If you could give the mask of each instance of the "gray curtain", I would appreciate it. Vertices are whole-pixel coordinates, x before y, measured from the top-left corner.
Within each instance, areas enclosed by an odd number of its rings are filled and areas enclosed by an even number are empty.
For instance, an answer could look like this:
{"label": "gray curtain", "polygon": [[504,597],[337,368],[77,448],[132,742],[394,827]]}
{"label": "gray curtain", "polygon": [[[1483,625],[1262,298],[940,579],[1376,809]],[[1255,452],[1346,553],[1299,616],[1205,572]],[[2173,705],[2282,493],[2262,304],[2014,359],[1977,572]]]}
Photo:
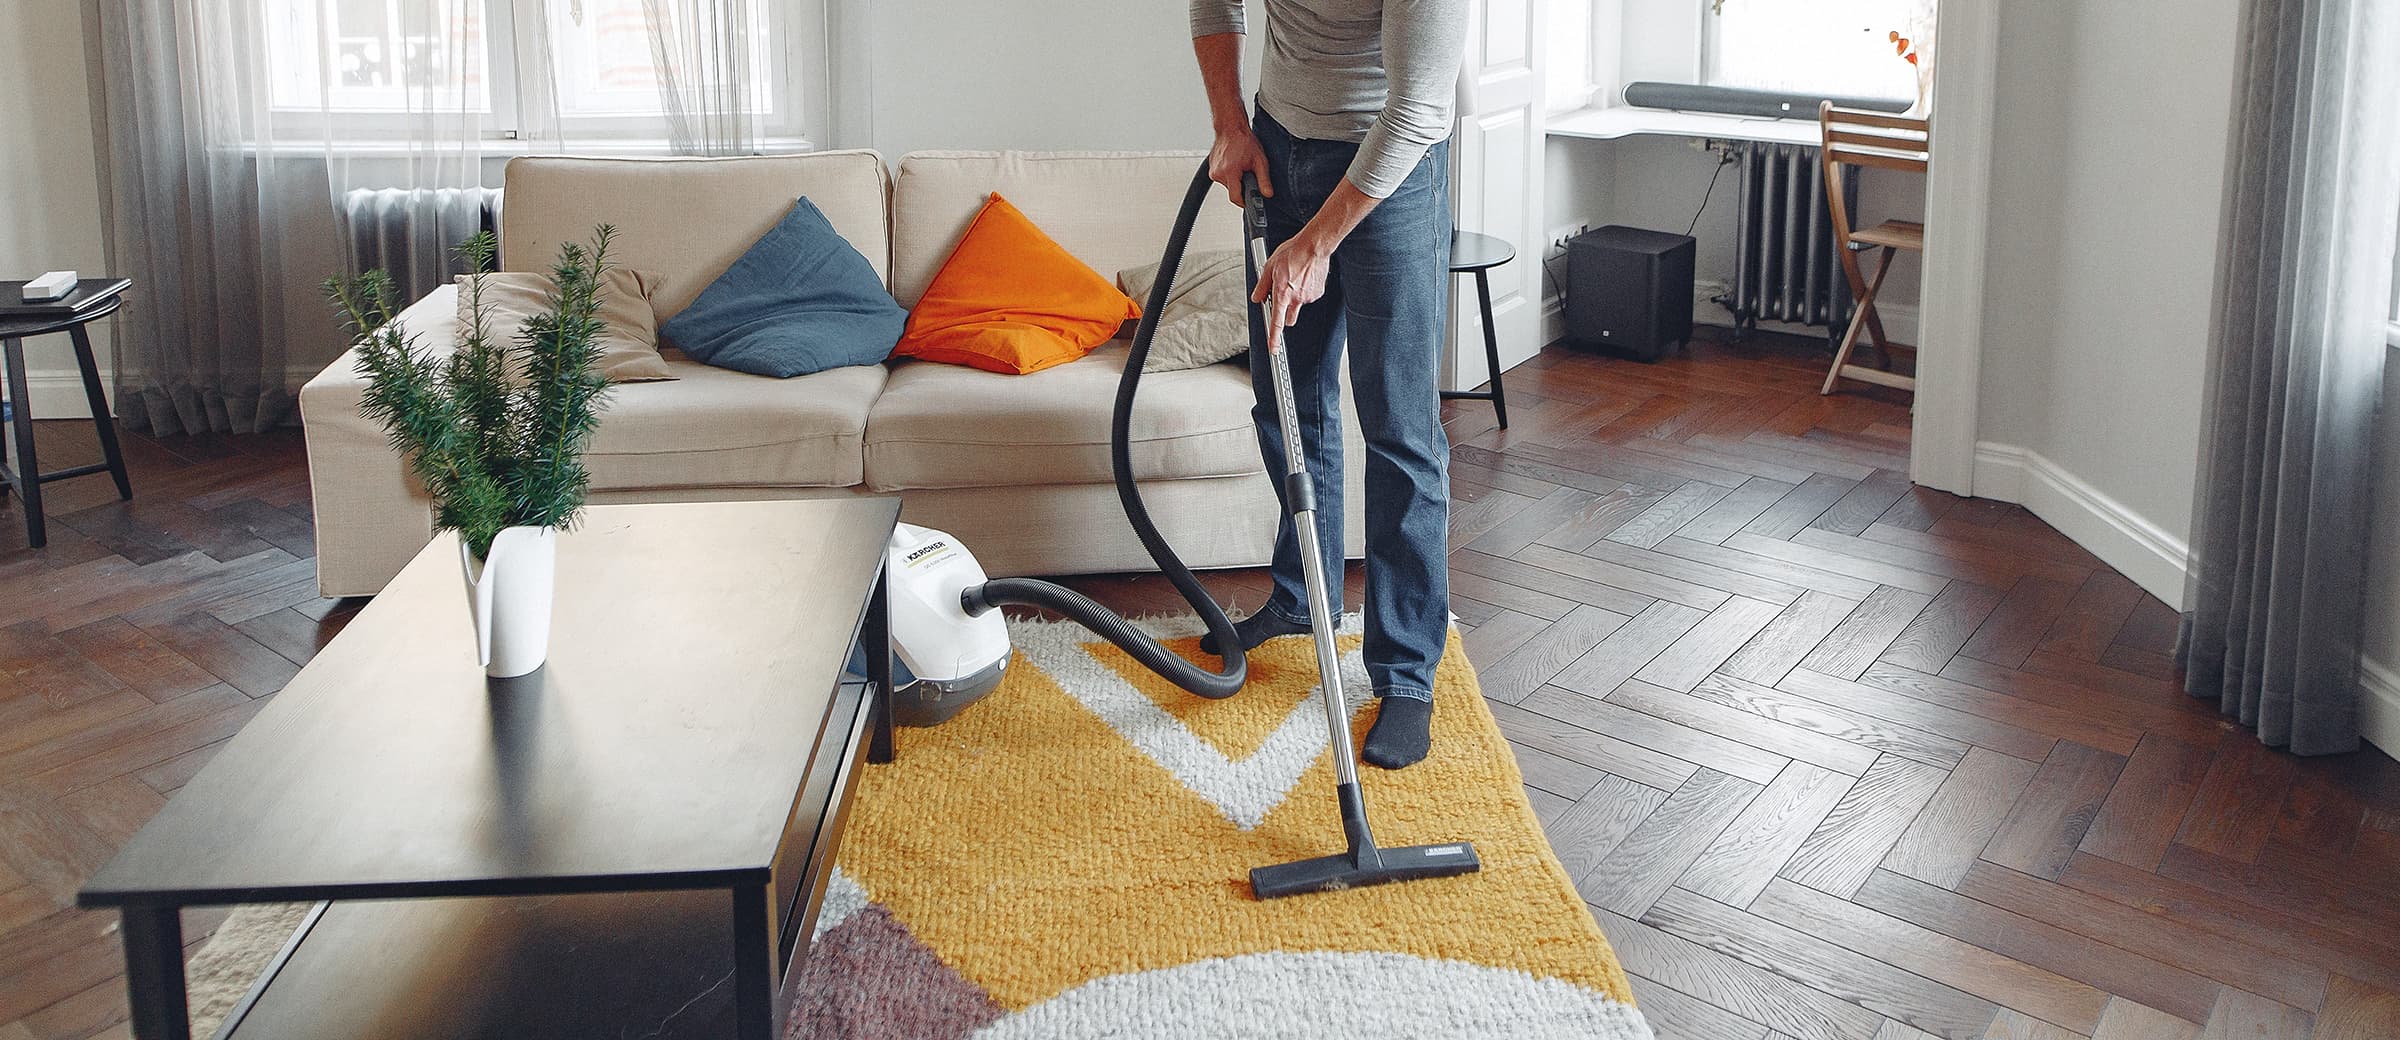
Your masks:
{"label": "gray curtain", "polygon": [[162,434],[261,431],[291,419],[296,400],[287,385],[284,303],[286,239],[270,197],[276,174],[274,150],[246,146],[265,137],[266,87],[253,48],[259,4],[151,0],[99,0],[100,80],[105,98],[111,260],[134,283],[119,328],[115,375],[120,419],[132,429]]}
{"label": "gray curtain", "polygon": [[2337,754],[2358,746],[2359,664],[2372,496],[2370,482],[2400,206],[2400,7],[2391,0],[2247,0],[2222,229],[2223,252],[2181,648],[2187,690],[2255,728],[2262,742],[2300,754]]}

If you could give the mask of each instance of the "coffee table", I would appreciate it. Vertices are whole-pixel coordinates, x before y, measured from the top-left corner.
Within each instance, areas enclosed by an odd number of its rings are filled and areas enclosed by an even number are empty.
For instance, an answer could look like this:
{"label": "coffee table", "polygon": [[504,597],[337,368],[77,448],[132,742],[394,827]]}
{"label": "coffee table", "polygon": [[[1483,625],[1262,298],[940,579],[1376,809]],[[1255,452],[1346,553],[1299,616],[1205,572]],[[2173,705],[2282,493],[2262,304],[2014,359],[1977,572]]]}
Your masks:
{"label": "coffee table", "polygon": [[560,541],[550,662],[520,680],[486,680],[477,664],[453,538],[439,536],[82,889],[80,903],[121,909],[135,1036],[148,1040],[188,1037],[179,908],[207,904],[322,901],[217,1035],[246,1038],[774,1037],[781,1031],[776,984],[809,940],[862,749],[888,760],[888,653],[866,684],[841,679],[855,640],[889,646],[880,575],[899,500],[865,497],[814,501],[596,506]]}

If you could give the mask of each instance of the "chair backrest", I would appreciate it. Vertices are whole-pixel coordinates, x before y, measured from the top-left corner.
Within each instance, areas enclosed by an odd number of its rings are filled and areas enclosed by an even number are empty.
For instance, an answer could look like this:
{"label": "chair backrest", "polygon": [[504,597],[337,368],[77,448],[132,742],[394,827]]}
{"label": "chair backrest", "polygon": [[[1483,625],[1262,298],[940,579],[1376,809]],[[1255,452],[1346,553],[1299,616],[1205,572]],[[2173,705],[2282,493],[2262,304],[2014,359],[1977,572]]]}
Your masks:
{"label": "chair backrest", "polygon": [[1922,174],[1927,171],[1930,154],[1930,119],[1835,107],[1831,102],[1820,102],[1821,150],[1826,163],[1881,167]]}
{"label": "chair backrest", "polygon": [[1820,103],[1821,158],[1830,212],[1838,241],[1848,238],[1852,226],[1841,186],[1840,166],[1872,166],[1922,174],[1927,172],[1930,156],[1930,119],[1836,107],[1828,100]]}

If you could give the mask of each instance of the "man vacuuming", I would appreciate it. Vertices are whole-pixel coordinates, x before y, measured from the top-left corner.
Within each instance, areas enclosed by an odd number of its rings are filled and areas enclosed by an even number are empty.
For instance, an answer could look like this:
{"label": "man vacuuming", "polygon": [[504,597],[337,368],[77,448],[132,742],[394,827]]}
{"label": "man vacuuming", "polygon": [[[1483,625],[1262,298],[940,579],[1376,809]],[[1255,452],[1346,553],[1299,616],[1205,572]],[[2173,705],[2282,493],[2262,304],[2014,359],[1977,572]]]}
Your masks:
{"label": "man vacuuming", "polygon": [[[1360,757],[1383,768],[1406,768],[1429,752],[1433,677],[1447,640],[1447,440],[1439,422],[1437,374],[1443,351],[1449,251],[1448,145],[1468,0],[1262,0],[1266,19],[1265,60],[1253,118],[1241,92],[1243,0],[1190,0],[1190,25],[1215,128],[1209,175],[1240,205],[1242,175],[1254,174],[1266,199],[1270,257],[1259,275],[1255,299],[1268,305],[1268,330],[1288,351],[1307,467],[1327,490],[1343,487],[1339,389],[1340,349],[1347,340],[1358,420],[1365,437],[1366,561],[1364,662],[1380,707]],[[1287,513],[1274,544],[1272,597],[1236,630],[1245,651],[1271,638],[1310,631],[1298,544]],[[1253,355],[1254,420],[1269,473],[1285,472],[1284,445],[1261,356]],[[1342,574],[1343,501],[1338,491],[1318,500],[1325,574]],[[1328,590],[1338,615],[1343,584],[1336,577]]]}

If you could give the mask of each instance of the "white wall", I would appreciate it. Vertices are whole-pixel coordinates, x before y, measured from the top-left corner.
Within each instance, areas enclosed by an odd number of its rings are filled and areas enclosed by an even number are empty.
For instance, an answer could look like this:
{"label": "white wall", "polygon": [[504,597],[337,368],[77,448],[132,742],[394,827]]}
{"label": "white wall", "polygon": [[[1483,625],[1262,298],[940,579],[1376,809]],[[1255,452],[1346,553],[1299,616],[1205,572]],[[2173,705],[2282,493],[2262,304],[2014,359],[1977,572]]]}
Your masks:
{"label": "white wall", "polygon": [[[2182,554],[2189,533],[2234,64],[2236,0],[2129,0],[2116,4],[2011,5],[2002,10],[1979,420],[1976,494],[2021,501],[2170,603],[2180,602]],[[2142,61],[2126,61],[2113,41],[2143,39]]]}
{"label": "white wall", "polygon": [[2364,635],[2366,700],[2361,725],[2368,738],[2386,751],[2400,756],[2400,349],[2386,357],[2382,438],[2378,452],[2376,519],[2377,536],[2371,552],[2366,630]]}
{"label": "white wall", "polygon": [[[96,275],[105,272],[104,241],[87,82],[81,6],[74,0],[12,0],[0,5],[0,115],[0,278],[22,280],[56,268]],[[33,377],[34,415],[44,418],[88,415],[67,337],[56,334],[27,341],[28,367]],[[105,371],[111,349],[110,321],[93,326],[92,339]]]}
{"label": "white wall", "polygon": [[[1186,9],[1182,3],[1126,3],[1119,0],[989,0],[971,5],[942,0],[849,0],[844,12],[863,19],[868,52],[866,141],[893,162],[909,151],[927,149],[1207,149],[1212,137],[1190,39]],[[1254,62],[1247,83],[1257,84]],[[1253,52],[1261,33],[1252,31]]]}

